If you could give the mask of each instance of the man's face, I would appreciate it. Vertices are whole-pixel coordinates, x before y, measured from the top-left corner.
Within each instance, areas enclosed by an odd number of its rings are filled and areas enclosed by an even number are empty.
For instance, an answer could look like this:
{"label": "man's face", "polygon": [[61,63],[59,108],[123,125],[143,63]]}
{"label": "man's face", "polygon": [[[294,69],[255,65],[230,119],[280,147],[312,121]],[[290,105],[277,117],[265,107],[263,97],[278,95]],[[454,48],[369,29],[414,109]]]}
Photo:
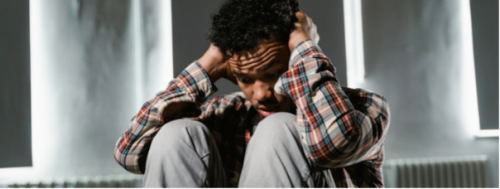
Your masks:
{"label": "man's face", "polygon": [[274,92],[274,86],[281,74],[288,70],[288,65],[290,54],[287,44],[285,44],[272,40],[263,40],[255,51],[242,53],[233,55],[228,61],[232,72],[236,78],[238,83],[248,100],[250,100],[255,109],[264,117],[266,117],[276,112],[293,112],[295,109],[294,105],[290,97],[285,97]]}

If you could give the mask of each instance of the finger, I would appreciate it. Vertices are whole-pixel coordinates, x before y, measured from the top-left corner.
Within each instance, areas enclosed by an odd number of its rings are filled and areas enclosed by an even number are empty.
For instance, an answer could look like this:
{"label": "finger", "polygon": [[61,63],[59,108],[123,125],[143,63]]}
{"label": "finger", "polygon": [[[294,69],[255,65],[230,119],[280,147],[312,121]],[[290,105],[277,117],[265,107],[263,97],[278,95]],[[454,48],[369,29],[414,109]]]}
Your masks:
{"label": "finger", "polygon": [[320,39],[319,35],[317,31],[317,27],[314,23],[311,31],[312,35],[311,36],[316,43],[317,44],[319,43],[319,39]]}
{"label": "finger", "polygon": [[296,16],[298,20],[297,22],[302,23],[305,21],[307,21],[307,15],[299,10],[299,11],[296,12]]}

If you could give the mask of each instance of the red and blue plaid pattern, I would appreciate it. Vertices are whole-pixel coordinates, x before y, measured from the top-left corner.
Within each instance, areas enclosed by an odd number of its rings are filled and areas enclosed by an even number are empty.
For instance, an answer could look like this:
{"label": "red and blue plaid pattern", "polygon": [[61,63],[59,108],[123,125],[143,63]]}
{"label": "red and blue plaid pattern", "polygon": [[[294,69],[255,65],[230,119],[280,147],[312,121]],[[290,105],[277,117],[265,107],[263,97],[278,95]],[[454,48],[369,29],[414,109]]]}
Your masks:
{"label": "red and blue plaid pattern", "polygon": [[307,146],[308,154],[312,161],[320,166],[333,168],[344,167],[364,161],[379,151],[387,130],[389,119],[388,104],[384,98],[376,94],[358,90],[358,103],[366,103],[359,105],[360,109],[355,109],[349,98],[338,83],[335,74],[335,69],[330,60],[309,40],[305,40],[294,49],[291,56],[294,61],[290,62],[290,69],[281,76],[275,86],[275,91],[292,97],[297,107],[297,122],[304,142]]}
{"label": "red and blue plaid pattern", "polygon": [[[282,75],[275,86],[275,91],[281,94],[290,96],[294,101],[297,107],[297,121],[303,142],[307,148],[308,154],[311,160],[320,166],[330,168],[337,187],[344,187],[383,186],[381,167],[383,160],[383,143],[389,126],[390,114],[389,106],[385,99],[379,95],[360,89],[341,88],[335,76],[335,69],[331,62],[311,40],[304,40],[292,52],[289,70]],[[202,121],[211,131],[217,144],[225,168],[225,172],[230,186],[237,186],[247,143],[251,138],[253,127],[250,120],[257,113],[241,92],[216,97],[207,102],[203,103],[207,98],[217,90],[199,63],[195,61],[190,65],[175,79],[170,83],[168,88],[160,93],[144,104],[138,114],[134,116],[128,128],[116,143],[115,158],[118,163],[127,170],[134,173],[143,173],[148,150],[152,139],[164,123],[182,117],[191,117],[196,120]],[[163,110],[183,103],[187,110],[168,117],[163,116]]]}

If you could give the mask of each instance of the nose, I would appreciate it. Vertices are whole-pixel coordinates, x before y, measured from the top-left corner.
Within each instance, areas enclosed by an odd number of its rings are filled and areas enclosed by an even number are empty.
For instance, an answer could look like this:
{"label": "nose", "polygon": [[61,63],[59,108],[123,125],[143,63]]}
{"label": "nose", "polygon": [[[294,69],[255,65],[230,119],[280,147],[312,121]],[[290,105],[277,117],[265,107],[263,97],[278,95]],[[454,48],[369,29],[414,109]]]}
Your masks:
{"label": "nose", "polygon": [[253,97],[257,102],[261,102],[265,101],[269,99],[273,96],[273,92],[272,88],[269,84],[256,80],[253,87]]}

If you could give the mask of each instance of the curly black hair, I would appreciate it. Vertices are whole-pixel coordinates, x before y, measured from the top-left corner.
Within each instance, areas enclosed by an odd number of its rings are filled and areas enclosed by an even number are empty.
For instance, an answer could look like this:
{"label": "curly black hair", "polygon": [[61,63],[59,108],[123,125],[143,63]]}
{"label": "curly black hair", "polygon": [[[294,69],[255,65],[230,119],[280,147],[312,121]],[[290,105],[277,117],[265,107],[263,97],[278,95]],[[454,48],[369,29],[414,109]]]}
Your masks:
{"label": "curly black hair", "polygon": [[263,39],[275,39],[286,44],[288,43],[289,35],[294,28],[294,24],[297,20],[295,14],[299,9],[297,0],[227,0],[222,5],[219,11],[214,15],[212,15],[212,25],[208,37],[210,41],[229,57],[236,53],[253,50],[259,45],[259,41]]}

